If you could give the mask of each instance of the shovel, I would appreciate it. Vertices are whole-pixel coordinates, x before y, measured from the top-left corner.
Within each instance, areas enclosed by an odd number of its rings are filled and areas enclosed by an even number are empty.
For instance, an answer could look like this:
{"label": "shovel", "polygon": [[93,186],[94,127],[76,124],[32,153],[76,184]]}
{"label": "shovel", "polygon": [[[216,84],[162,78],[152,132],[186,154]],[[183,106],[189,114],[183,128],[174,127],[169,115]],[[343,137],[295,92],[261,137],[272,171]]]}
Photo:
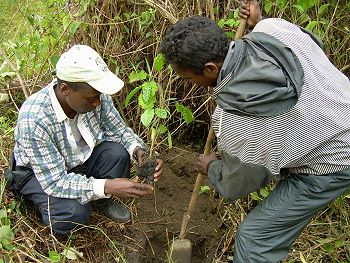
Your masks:
{"label": "shovel", "polygon": [[[204,176],[200,173],[198,173],[192,194],[187,210],[183,217],[179,238],[174,241],[171,246],[171,256],[172,262],[177,263],[191,263],[192,247],[191,241],[185,238],[186,236],[187,228],[198,198],[199,193],[203,180]],[[207,138],[205,146],[204,154],[207,155],[209,154],[211,149],[211,145],[214,135],[213,127],[211,127],[209,132]],[[242,19],[238,28],[236,32],[235,39],[240,39],[245,31],[246,21],[245,19]]]}

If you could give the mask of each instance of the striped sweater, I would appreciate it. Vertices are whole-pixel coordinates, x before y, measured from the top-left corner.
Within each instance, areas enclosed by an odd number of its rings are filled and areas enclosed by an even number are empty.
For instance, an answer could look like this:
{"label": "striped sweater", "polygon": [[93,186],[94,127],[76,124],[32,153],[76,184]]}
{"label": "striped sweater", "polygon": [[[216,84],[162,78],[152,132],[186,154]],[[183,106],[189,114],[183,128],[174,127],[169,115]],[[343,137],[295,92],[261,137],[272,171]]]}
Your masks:
{"label": "striped sweater", "polygon": [[[253,31],[266,33],[274,37],[289,47],[299,59],[304,73],[304,82],[299,100],[293,108],[279,115],[267,117],[247,116],[240,116],[226,112],[217,105],[212,120],[221,153],[227,156],[221,161],[214,162],[209,168],[208,175],[214,188],[219,188],[230,175],[233,162],[240,165],[249,165],[249,170],[243,169],[246,175],[259,176],[259,173],[265,176],[264,183],[269,175],[279,175],[282,168],[288,168],[291,173],[307,173],[321,175],[341,171],[350,168],[350,83],[348,78],[335,68],[319,46],[297,26],[281,19],[272,18],[260,21],[255,27]],[[214,88],[214,94],[219,91],[225,83],[225,79]],[[236,177],[240,173],[239,169],[235,169]]]}

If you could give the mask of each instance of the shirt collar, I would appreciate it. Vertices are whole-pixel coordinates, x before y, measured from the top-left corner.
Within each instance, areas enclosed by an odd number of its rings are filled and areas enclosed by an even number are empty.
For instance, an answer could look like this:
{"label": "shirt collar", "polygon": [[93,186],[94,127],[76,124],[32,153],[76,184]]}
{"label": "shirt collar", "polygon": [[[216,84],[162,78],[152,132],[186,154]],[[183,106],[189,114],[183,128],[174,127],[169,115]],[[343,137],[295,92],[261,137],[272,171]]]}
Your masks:
{"label": "shirt collar", "polygon": [[54,87],[57,83],[57,79],[54,79],[49,85],[49,93],[51,101],[52,106],[56,116],[57,121],[60,122],[61,122],[68,118],[64,111],[63,110],[58,100],[54,91]]}
{"label": "shirt collar", "polygon": [[214,98],[218,94],[227,83],[230,79],[233,72],[232,71],[232,57],[234,53],[235,42],[233,41],[231,42],[230,42],[228,51],[225,58],[218,77],[216,87],[214,87],[213,92]]}

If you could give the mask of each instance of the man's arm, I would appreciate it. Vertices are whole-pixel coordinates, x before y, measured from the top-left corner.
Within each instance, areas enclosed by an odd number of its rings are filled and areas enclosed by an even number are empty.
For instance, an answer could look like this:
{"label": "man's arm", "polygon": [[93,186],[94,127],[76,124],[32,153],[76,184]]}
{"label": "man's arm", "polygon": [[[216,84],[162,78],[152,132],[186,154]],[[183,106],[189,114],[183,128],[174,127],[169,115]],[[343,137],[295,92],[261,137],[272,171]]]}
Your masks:
{"label": "man's arm", "polygon": [[249,164],[245,164],[240,161],[238,157],[233,157],[224,152],[221,152],[221,160],[212,161],[209,165],[208,170],[208,178],[211,185],[215,190],[229,200],[233,201],[265,186],[274,177],[264,166]]}
{"label": "man's arm", "polygon": [[[29,120],[23,123],[18,133],[17,144],[20,145],[20,150],[24,152],[29,161],[29,163],[45,193],[56,197],[63,198],[75,199],[82,203],[86,203],[96,198],[93,190],[94,178],[87,178],[78,174],[72,173],[68,174],[65,166],[65,162],[63,157],[52,140],[47,129],[51,126],[44,123],[39,120],[32,122]],[[30,123],[30,127],[27,127],[27,123]]]}
{"label": "man's arm", "polygon": [[[113,104],[111,97],[107,95],[103,95],[103,101],[101,117],[102,119],[102,128],[104,131],[105,140],[119,142],[129,151],[130,157],[135,159],[140,166],[147,158],[146,153],[147,145],[133,132],[131,128],[127,127],[125,123],[116,109]],[[154,181],[157,181],[161,177],[163,170],[163,161],[157,158],[157,163],[154,176]],[[117,188],[116,191],[120,191]]]}
{"label": "man's arm", "polygon": [[133,132],[131,128],[127,127],[125,123],[116,109],[113,104],[112,98],[108,95],[102,95],[101,112],[101,127],[104,132],[104,140],[108,141],[112,141],[120,143],[127,149],[129,153],[131,158],[134,157],[135,151],[137,147],[143,149],[147,148],[146,144]]}

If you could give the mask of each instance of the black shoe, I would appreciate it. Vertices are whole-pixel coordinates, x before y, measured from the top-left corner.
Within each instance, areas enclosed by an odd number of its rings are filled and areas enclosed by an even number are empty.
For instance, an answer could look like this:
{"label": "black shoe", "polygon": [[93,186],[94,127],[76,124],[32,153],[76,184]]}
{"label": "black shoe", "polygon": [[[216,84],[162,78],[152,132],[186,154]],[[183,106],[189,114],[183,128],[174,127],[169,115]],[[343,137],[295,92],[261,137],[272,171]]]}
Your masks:
{"label": "black shoe", "polygon": [[95,201],[95,206],[98,212],[99,212],[116,222],[125,223],[130,221],[131,219],[131,214],[129,210],[121,204],[115,202],[111,199],[110,198],[108,199],[103,199]]}

